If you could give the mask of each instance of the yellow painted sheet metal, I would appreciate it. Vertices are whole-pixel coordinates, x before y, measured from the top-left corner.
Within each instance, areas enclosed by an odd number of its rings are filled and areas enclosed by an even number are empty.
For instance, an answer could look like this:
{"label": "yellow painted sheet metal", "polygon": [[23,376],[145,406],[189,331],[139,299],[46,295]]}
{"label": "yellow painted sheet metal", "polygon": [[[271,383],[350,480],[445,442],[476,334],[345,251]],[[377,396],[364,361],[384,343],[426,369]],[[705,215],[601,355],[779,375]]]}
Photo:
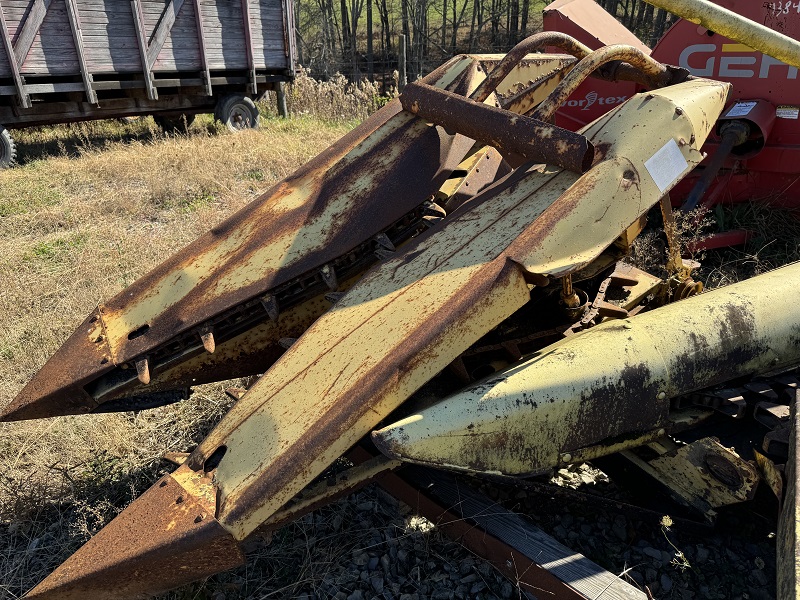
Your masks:
{"label": "yellow painted sheet metal", "polygon": [[[609,210],[615,219],[595,226],[608,232],[609,244],[661,197],[661,192],[647,180],[644,162],[650,158],[637,151],[629,157],[620,156],[615,145],[625,136],[637,136],[654,148],[675,146],[681,158],[681,170],[670,163],[660,181],[666,190],[700,158],[697,147],[702,144],[709,126],[704,119],[693,125],[700,111],[680,111],[663,94],[653,93],[649,99],[640,95],[589,127],[586,133],[604,153],[597,168],[604,177],[547,169],[519,169],[462,206],[440,229],[429,231],[403,254],[376,267],[327,313],[320,318],[244,396],[188,460],[191,468],[199,469],[214,456],[218,494],[217,518],[237,539],[242,539],[411,394],[478,339],[524,304],[530,298],[524,265],[534,265],[544,273],[577,267],[602,251],[600,236],[562,238],[551,234],[559,218],[577,218],[576,209],[587,210],[590,219],[602,221]],[[722,110],[728,85],[703,80],[680,84],[688,98],[706,97],[704,113],[712,118]],[[673,131],[686,140],[679,147]],[[651,102],[658,96],[665,104]]]}
{"label": "yellow painted sheet metal", "polygon": [[588,446],[609,442],[609,452],[620,449],[613,444],[623,437],[668,427],[669,398],[744,376],[789,368],[800,364],[799,335],[800,309],[792,293],[800,276],[800,262],[767,274],[623,320],[609,321],[548,347],[502,373],[496,374],[418,413],[372,434],[377,445],[390,457],[464,470],[519,475],[546,471],[566,461],[564,457]]}

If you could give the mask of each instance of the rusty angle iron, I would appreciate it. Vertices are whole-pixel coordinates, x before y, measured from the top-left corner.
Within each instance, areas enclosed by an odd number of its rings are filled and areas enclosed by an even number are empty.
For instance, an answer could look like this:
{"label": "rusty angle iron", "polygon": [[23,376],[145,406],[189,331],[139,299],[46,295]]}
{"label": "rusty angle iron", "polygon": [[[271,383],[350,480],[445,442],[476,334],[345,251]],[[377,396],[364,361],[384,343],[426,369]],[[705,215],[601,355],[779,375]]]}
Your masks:
{"label": "rusty angle iron", "polygon": [[[132,505],[29,594],[28,598],[117,598],[146,596],[183,581],[152,573],[153,559],[169,546],[173,560],[192,560],[198,539],[212,540],[218,560],[194,561],[186,578],[210,574],[242,560],[233,548],[269,520],[331,464],[455,358],[529,301],[532,289],[589,267],[703,158],[699,150],[726,101],[729,85],[697,78],[635,96],[580,132],[592,149],[591,165],[564,163],[558,151],[542,164],[524,163],[471,198],[440,222],[373,267],[293,342],[178,469]],[[277,217],[279,233],[268,233],[269,246],[257,248],[253,221],[225,243],[193,246],[117,299],[117,313],[106,306],[76,334],[83,346],[90,342],[122,353],[111,362],[139,360],[148,334],[130,338],[146,324],[164,336],[183,332],[188,302],[170,304],[162,295],[182,290],[188,301],[211,285],[221,299],[245,301],[264,292],[265,281],[286,269],[315,264],[310,256],[328,260],[324,222],[339,223],[337,249],[347,251],[347,232],[363,240],[360,229],[374,216],[369,194],[357,196],[365,205],[360,219],[333,209],[345,200],[319,198],[319,179],[299,177],[278,185],[278,196],[252,210],[260,218]],[[427,122],[406,111],[391,115],[392,133],[412,145],[430,137],[434,148],[448,149],[423,167],[425,186],[447,170],[454,147],[473,145],[464,129],[475,124]],[[408,164],[382,134],[375,141],[368,137],[341,159],[360,168]],[[474,61],[460,56],[430,75],[424,84],[445,89]],[[190,286],[216,259],[225,259],[220,275]],[[106,541],[126,536],[132,541],[121,554],[109,553]],[[194,323],[206,323],[214,311],[195,305]],[[372,187],[353,175],[348,190],[357,194]],[[573,67],[588,77],[591,53]],[[462,96],[476,89],[483,74],[477,70]],[[564,78],[550,93],[558,96],[570,82]],[[243,261],[258,265],[254,272],[239,270]],[[390,159],[372,150],[373,142],[389,153]],[[110,327],[106,316],[123,316]],[[152,370],[151,386],[163,375]],[[152,302],[166,310],[153,315]],[[375,185],[372,172],[360,173]],[[159,515],[151,520],[130,515]],[[84,328],[94,328],[88,339]]]}

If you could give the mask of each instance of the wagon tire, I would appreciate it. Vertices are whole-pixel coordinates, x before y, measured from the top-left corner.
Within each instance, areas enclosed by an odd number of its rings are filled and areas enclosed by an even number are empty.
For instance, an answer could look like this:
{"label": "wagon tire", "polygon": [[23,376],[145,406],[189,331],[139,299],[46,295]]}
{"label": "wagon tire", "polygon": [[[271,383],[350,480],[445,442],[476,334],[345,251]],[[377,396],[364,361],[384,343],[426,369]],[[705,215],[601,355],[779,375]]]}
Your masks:
{"label": "wagon tire", "polygon": [[16,145],[10,131],[0,124],[0,169],[8,168],[12,166],[16,163],[17,153]]}
{"label": "wagon tire", "polygon": [[181,114],[176,116],[156,115],[153,116],[154,120],[158,126],[162,129],[164,133],[172,134],[177,133],[186,134],[189,128],[195,119],[195,114]]}
{"label": "wagon tire", "polygon": [[259,110],[251,98],[238,94],[233,94],[224,97],[219,101],[215,110],[215,117],[231,131],[237,131],[258,128],[259,120]]}

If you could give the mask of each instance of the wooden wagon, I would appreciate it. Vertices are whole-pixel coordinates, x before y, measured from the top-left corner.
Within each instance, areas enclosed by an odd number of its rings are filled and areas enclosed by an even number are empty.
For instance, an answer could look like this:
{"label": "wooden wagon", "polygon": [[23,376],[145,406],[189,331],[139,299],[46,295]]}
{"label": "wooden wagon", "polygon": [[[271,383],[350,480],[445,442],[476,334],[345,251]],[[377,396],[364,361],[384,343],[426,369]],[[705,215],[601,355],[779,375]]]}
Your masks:
{"label": "wooden wagon", "polygon": [[258,113],[252,99],[292,78],[295,66],[294,20],[291,0],[0,0],[0,36],[3,44],[0,61],[0,163],[12,163],[16,151],[8,128],[115,117],[152,114],[163,127],[185,126],[197,113],[212,112],[232,129],[256,126]]}

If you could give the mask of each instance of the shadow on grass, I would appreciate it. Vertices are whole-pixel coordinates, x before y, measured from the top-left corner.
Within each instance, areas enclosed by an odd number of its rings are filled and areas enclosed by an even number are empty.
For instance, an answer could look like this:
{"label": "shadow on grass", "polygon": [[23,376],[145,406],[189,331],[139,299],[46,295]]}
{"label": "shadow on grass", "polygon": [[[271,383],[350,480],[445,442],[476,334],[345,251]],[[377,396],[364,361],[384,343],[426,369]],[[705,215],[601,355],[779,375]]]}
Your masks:
{"label": "shadow on grass", "polygon": [[218,128],[211,115],[200,115],[187,133],[165,133],[154,121],[151,117],[134,117],[127,119],[111,119],[18,129],[12,132],[17,148],[17,163],[23,165],[39,160],[55,157],[77,157],[89,150],[102,150],[112,145],[136,143],[147,144],[173,135],[205,135],[218,133]]}

